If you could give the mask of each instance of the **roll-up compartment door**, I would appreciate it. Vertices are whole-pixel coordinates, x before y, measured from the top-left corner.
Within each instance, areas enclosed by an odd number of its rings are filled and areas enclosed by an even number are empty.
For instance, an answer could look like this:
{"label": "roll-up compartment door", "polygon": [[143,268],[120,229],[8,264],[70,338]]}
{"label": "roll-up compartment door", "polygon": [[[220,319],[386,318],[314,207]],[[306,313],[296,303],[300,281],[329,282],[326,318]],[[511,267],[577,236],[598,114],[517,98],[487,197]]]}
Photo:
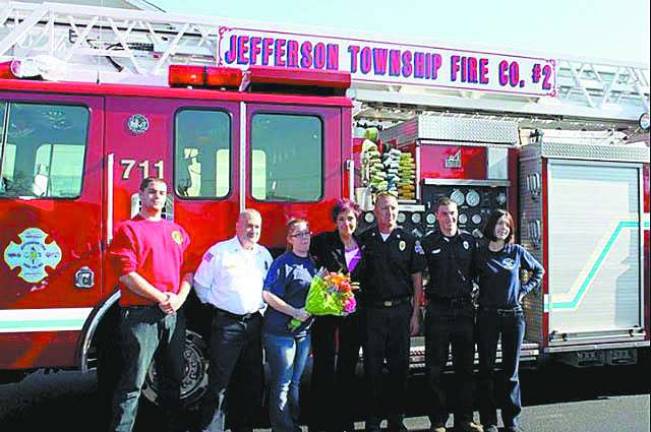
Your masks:
{"label": "roll-up compartment door", "polygon": [[641,327],[641,284],[642,278],[640,220],[640,170],[638,166],[619,164],[582,164],[577,162],[549,160],[548,171],[548,248],[549,296],[547,302],[550,332],[565,333],[585,333],[616,332]]}

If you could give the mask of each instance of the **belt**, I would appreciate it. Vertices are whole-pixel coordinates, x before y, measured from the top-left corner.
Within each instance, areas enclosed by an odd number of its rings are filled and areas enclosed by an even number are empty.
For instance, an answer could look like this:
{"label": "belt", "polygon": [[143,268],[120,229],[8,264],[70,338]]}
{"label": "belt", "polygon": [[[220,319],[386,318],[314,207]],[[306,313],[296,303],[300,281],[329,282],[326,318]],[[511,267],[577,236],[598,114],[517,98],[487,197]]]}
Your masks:
{"label": "belt", "polygon": [[370,302],[369,306],[379,308],[387,308],[411,302],[412,299],[409,295],[408,297],[404,297],[386,300],[372,301]]}
{"label": "belt", "polygon": [[120,308],[125,309],[149,309],[158,308],[158,304],[146,304],[148,305],[140,304],[136,304],[132,305],[128,305],[124,306],[120,305]]}
{"label": "belt", "polygon": [[235,314],[230,312],[213,306],[213,308],[216,314],[220,314],[232,319],[239,321],[247,321],[253,318],[255,318],[261,315],[259,311],[251,312],[253,313],[239,314]]}
{"label": "belt", "polygon": [[450,297],[427,296],[430,303],[449,306],[459,305],[466,304],[471,304],[472,302],[470,296]]}
{"label": "belt", "polygon": [[493,312],[500,316],[504,316],[515,315],[523,313],[523,308],[519,305],[517,306],[495,307],[480,307],[480,312]]}

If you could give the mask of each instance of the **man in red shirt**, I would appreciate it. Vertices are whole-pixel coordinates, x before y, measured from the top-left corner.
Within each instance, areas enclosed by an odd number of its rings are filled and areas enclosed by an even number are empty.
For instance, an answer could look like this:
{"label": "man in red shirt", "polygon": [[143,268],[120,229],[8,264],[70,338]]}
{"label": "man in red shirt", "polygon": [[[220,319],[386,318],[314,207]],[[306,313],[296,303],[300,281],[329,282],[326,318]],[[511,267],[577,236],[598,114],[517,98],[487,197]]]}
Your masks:
{"label": "man in red shirt", "polygon": [[109,256],[115,269],[118,273],[120,285],[120,346],[124,366],[114,395],[111,431],[130,432],[135,422],[139,397],[148,370],[155,357],[156,361],[160,405],[163,410],[168,430],[175,431],[179,428],[180,394],[184,365],[183,353],[185,340],[185,324],[183,316],[177,312],[186,299],[191,288],[192,274],[187,272],[181,278],[184,254],[190,241],[185,230],[175,223],[161,218],[167,195],[167,185],[162,179],[150,177],[143,180],[140,187],[141,211],[136,217],[119,225],[109,251]]}

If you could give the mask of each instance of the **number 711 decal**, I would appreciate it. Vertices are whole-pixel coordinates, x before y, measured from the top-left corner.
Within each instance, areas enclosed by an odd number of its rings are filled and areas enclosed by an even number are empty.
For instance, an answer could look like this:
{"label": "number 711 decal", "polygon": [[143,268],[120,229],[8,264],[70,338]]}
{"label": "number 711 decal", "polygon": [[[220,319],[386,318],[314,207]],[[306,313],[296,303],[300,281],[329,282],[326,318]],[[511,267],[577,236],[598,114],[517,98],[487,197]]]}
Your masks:
{"label": "number 711 decal", "polygon": [[128,180],[131,176],[135,167],[137,172],[138,170],[140,176],[142,179],[146,178],[150,176],[150,164],[156,171],[156,177],[160,178],[164,178],[164,163],[162,159],[152,164],[147,160],[138,163],[138,160],[126,159],[119,160],[122,167],[122,173],[121,178],[124,180]]}

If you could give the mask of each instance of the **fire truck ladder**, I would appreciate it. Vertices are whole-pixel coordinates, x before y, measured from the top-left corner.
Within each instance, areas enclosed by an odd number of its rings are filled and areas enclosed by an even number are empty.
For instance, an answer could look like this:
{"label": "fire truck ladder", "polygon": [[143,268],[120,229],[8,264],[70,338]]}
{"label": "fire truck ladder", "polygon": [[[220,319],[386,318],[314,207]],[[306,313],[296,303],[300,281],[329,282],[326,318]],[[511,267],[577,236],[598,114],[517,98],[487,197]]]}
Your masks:
{"label": "fire truck ladder", "polygon": [[[231,26],[246,26],[260,28],[261,24],[218,18],[178,15],[161,12],[128,10],[54,3],[32,4],[9,2],[0,10],[0,62],[15,58],[46,58],[50,60],[45,68],[50,75],[60,80],[152,84],[166,85],[168,64],[188,64],[215,65],[219,63],[218,50],[222,30]],[[636,65],[585,59],[558,58],[557,63],[556,97],[521,95],[503,95],[486,92],[429,88],[406,85],[390,85],[353,82],[350,94],[356,102],[355,118],[400,120],[409,118],[419,111],[432,110],[441,112],[468,113],[529,118],[567,118],[620,123],[630,128],[649,108],[649,65]]]}

